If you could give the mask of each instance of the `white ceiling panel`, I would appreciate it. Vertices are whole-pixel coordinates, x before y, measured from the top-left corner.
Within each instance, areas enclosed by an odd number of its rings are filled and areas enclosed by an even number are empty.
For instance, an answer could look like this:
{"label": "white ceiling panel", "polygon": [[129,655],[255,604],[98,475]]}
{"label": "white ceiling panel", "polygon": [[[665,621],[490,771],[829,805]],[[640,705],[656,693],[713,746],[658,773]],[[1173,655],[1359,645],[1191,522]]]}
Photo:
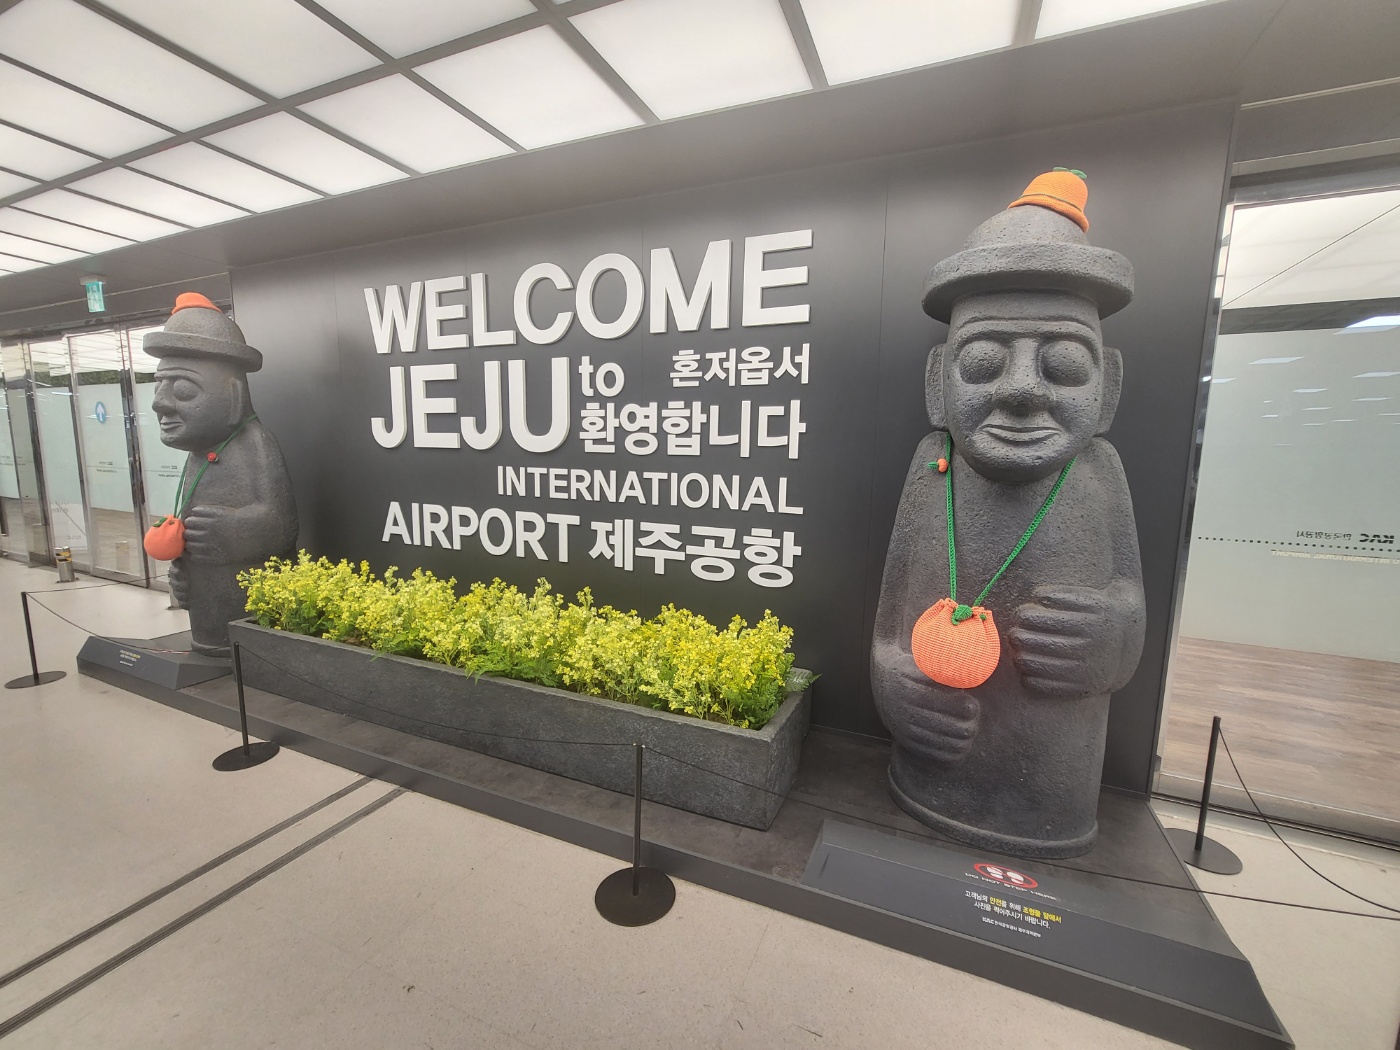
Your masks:
{"label": "white ceiling panel", "polygon": [[21,191],[31,188],[39,184],[34,180],[30,179],[4,171],[0,171],[0,197],[5,197]]}
{"label": "white ceiling panel", "polygon": [[423,76],[526,148],[536,148],[641,125],[642,121],[551,27],[539,27],[417,68]]}
{"label": "white ceiling panel", "polygon": [[24,0],[0,17],[0,51],[112,102],[180,130],[188,130],[257,106],[260,100],[70,0]]}
{"label": "white ceiling panel", "polygon": [[93,199],[61,189],[54,189],[21,202],[17,207],[133,240],[144,241],[180,232],[184,227],[163,220],[140,214],[122,207]]}
{"label": "white ceiling panel", "polygon": [[171,185],[141,173],[123,168],[115,168],[69,184],[68,188],[193,227],[202,227],[246,216],[247,212],[185,189]]}
{"label": "white ceiling panel", "polygon": [[1184,3],[1180,0],[1043,0],[1036,31],[1036,38],[1044,38],[1087,28],[1131,19],[1189,6],[1203,6],[1198,3]]}
{"label": "white ceiling panel", "polygon": [[14,273],[39,268],[46,264],[31,260],[0,254],[0,269],[10,273]]}
{"label": "white ceiling panel", "polygon": [[53,179],[93,164],[95,160],[87,155],[4,125],[0,125],[0,161],[7,167],[39,180]]}
{"label": "white ceiling panel", "polygon": [[22,211],[14,207],[0,210],[0,230],[37,239],[94,254],[122,247],[133,242],[127,239],[101,233],[44,216]]}
{"label": "white ceiling panel", "polygon": [[571,22],[660,118],[666,119],[715,110],[808,90],[811,84],[778,0],[624,0],[571,18]]}
{"label": "white ceiling panel", "polygon": [[83,252],[17,236],[9,233],[0,233],[0,252],[49,264],[67,261],[84,256]]}
{"label": "white ceiling panel", "polygon": [[331,81],[377,64],[376,58],[294,0],[162,0],[107,0],[108,5],[136,22],[255,87],[280,97]]}
{"label": "white ceiling panel", "polygon": [[[1365,290],[1389,285],[1385,273],[1400,265],[1400,191],[1392,190],[1237,208],[1234,213],[1223,298],[1225,307],[1234,308],[1357,298],[1396,293]],[[1344,286],[1352,280],[1359,282],[1350,294]],[[1333,272],[1342,269],[1350,271],[1345,277]]]}
{"label": "white ceiling panel", "polygon": [[112,157],[149,145],[166,137],[166,132],[157,127],[5,62],[0,62],[0,117],[13,123],[105,157]]}
{"label": "white ceiling panel", "polygon": [[322,198],[316,193],[193,141],[133,162],[132,167],[217,197],[256,212],[270,211]]}
{"label": "white ceiling panel", "polygon": [[1009,46],[1014,34],[1019,0],[876,0],[800,0],[829,83],[838,84],[927,65]]}
{"label": "white ceiling panel", "polygon": [[388,4],[381,0],[322,0],[322,6],[395,57],[402,57],[442,42],[459,38],[515,18],[536,13],[534,5],[528,0],[399,0]]}
{"label": "white ceiling panel", "polygon": [[513,152],[509,146],[403,76],[395,75],[300,106],[302,110],[342,132],[419,171],[428,172],[463,165]]}
{"label": "white ceiling panel", "polygon": [[330,194],[338,194],[406,178],[404,173],[287,113],[277,113],[208,137],[208,142]]}

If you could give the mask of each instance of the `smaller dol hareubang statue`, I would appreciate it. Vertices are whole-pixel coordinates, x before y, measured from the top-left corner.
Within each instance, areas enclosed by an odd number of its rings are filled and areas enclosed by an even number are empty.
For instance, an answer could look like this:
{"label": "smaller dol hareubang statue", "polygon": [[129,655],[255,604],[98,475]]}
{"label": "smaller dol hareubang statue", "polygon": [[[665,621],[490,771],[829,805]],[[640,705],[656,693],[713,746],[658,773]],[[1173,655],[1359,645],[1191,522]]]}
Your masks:
{"label": "smaller dol hareubang statue", "polygon": [[931,350],[926,371],[926,407],[934,431],[920,443],[907,476],[885,566],[872,651],[872,682],[877,710],[893,738],[889,788],[901,807],[935,829],[976,846],[1019,856],[1057,858],[1086,853],[1094,844],[1110,694],[1128,681],[1141,655],[1145,615],[1138,544],[1129,490],[1117,453],[1103,437],[1112,421],[1121,390],[1122,356],[1103,344],[1100,320],[1130,302],[1133,270],[1123,255],[1088,244],[1083,173],[1058,169],[1035,179],[1018,201],[977,228],[960,251],[932,268],[922,303],[927,314],[949,325],[946,343]]}
{"label": "smaller dol hareubang statue", "polygon": [[290,479],[277,442],[258,420],[252,406],[246,373],[262,368],[262,353],[248,345],[239,327],[201,293],[180,293],[171,317],[162,330],[144,336],[144,351],[159,359],[153,405],[163,444],[187,452],[172,514],[159,520],[146,534],[145,549],[155,559],[171,562],[169,581],[179,607],[189,610],[193,649],[211,655],[223,655],[229,649],[227,623],[244,615],[246,599],[235,576],[273,556],[289,557],[294,553],[298,524]]}

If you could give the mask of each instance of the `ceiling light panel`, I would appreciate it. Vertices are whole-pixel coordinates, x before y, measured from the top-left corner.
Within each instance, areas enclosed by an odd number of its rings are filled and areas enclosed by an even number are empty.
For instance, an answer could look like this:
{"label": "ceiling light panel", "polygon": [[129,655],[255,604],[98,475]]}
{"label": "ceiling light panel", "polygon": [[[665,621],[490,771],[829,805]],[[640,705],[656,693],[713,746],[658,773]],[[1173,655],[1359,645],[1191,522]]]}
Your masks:
{"label": "ceiling light panel", "polygon": [[133,111],[180,130],[188,130],[257,106],[260,100],[71,0],[24,0],[0,17],[0,51],[47,73]]}
{"label": "ceiling light panel", "polygon": [[63,262],[86,255],[81,251],[61,247],[7,233],[0,233],[0,253],[21,257],[48,264]]}
{"label": "ceiling light panel", "polygon": [[0,269],[10,273],[15,273],[42,267],[44,263],[22,258],[0,254]]}
{"label": "ceiling light panel", "polygon": [[[160,141],[168,133],[157,127],[6,62],[0,62],[0,117],[20,126],[104,157],[112,157]],[[0,35],[0,50],[9,43]],[[0,15],[0,31],[5,19]]]}
{"label": "ceiling light panel", "polygon": [[287,113],[277,113],[211,136],[206,141],[329,194],[344,193],[405,178],[406,174]]}
{"label": "ceiling light panel", "polygon": [[859,4],[846,0],[800,0],[828,81],[834,85],[941,62],[1011,45],[1019,6],[1018,0],[980,0],[975,4],[962,0],[864,0]]}
{"label": "ceiling light panel", "polygon": [[193,227],[202,227],[246,216],[247,212],[183,188],[173,186],[144,174],[123,168],[115,168],[69,184],[68,188]]}
{"label": "ceiling light panel", "polygon": [[319,194],[261,170],[200,143],[193,141],[132,162],[131,167],[208,194],[255,212],[270,211],[321,198]]}
{"label": "ceiling light panel", "polygon": [[551,27],[539,27],[417,68],[420,74],[526,148],[536,148],[637,126],[643,122]]}
{"label": "ceiling light panel", "polygon": [[137,241],[145,241],[180,232],[184,227],[118,206],[86,197],[60,189],[55,189],[24,200],[17,206],[26,210]]}
{"label": "ceiling light panel", "polygon": [[1043,0],[1036,31],[1037,39],[1044,38],[1087,28],[1128,20],[1184,7],[1202,5],[1176,0]]}
{"label": "ceiling light panel", "polygon": [[398,74],[302,105],[300,109],[334,128],[416,170],[426,172],[458,166],[512,152],[510,147],[434,96]]}
{"label": "ceiling light panel", "polygon": [[30,179],[4,171],[0,171],[0,197],[5,197],[33,187],[38,184],[35,180]]}
{"label": "ceiling light panel", "polygon": [[[349,75],[377,64],[376,58],[294,0],[239,0],[235,3],[206,0],[106,0],[107,5],[183,48],[257,88],[280,97]],[[397,4],[390,7],[395,17],[404,17]]]}
{"label": "ceiling light panel", "polygon": [[0,125],[0,160],[7,167],[38,180],[52,179],[94,164],[94,158],[5,125]]}
{"label": "ceiling light panel", "polygon": [[396,57],[402,57],[439,43],[459,38],[519,17],[536,14],[537,10],[529,0],[399,0],[388,4],[381,0],[321,0],[321,5],[377,45]]}
{"label": "ceiling light panel", "polygon": [[809,90],[812,86],[777,0],[623,0],[569,19],[579,31],[660,118],[669,119]]}
{"label": "ceiling light panel", "polygon": [[87,254],[94,254],[129,245],[131,240],[91,230],[55,219],[12,208],[0,210],[0,230],[80,250]]}

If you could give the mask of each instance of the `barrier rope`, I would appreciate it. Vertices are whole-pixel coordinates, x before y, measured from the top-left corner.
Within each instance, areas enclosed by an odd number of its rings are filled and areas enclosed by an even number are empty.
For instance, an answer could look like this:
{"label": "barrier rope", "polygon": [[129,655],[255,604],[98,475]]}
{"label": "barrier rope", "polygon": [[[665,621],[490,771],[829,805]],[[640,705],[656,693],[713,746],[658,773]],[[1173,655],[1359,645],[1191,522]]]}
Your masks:
{"label": "barrier rope", "polygon": [[[1274,835],[1304,866],[1335,888],[1360,901],[1390,914],[1382,915],[1180,885],[1095,869],[1037,859],[1032,861],[1035,865],[1162,889],[1323,913],[1361,917],[1383,921],[1400,922],[1400,909],[1380,903],[1348,889],[1321,872],[1300,855],[1264,814],[1242,776],[1222,731],[1221,739],[1237,778],[1258,815]],[[267,666],[347,703],[435,728],[490,738],[543,744],[633,749],[633,742],[555,739],[501,733],[483,729],[442,723],[405,715],[360,699],[352,698],[311,680],[260,654],[251,655]],[[647,744],[648,752],[701,773],[808,808],[890,831],[907,834],[911,829],[883,822],[866,815],[837,809],[743,780],[693,762]],[[71,626],[90,634],[85,628],[45,605],[36,603]],[[157,653],[186,653],[190,650],[169,650],[131,645],[135,649]],[[92,634],[115,644],[129,645],[101,635]]]}

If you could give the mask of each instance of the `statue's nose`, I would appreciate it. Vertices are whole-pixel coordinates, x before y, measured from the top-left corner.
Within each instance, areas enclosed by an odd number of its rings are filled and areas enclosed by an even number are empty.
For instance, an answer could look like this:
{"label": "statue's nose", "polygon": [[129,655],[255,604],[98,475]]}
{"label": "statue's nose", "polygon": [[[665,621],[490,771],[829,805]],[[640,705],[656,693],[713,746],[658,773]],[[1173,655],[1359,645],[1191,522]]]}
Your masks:
{"label": "statue's nose", "polygon": [[1025,415],[1048,407],[1050,403],[1050,393],[1040,374],[1038,358],[1038,342],[1033,340],[1017,340],[1012,346],[1007,365],[998,383],[997,400],[1017,415]]}

